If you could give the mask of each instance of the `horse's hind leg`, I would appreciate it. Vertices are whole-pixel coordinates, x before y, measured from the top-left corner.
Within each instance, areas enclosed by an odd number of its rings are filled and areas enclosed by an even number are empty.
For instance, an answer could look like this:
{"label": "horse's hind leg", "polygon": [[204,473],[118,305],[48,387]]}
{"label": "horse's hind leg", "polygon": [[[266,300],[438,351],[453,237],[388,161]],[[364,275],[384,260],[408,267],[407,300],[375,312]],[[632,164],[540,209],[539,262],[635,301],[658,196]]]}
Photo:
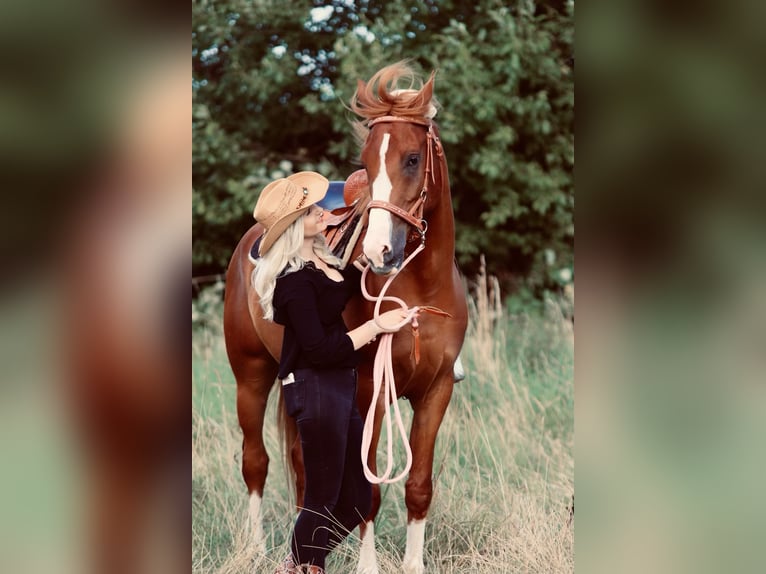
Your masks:
{"label": "horse's hind leg", "polygon": [[251,531],[251,541],[256,550],[265,551],[265,535],[263,529],[261,507],[265,482],[268,470],[269,458],[263,439],[263,428],[268,396],[277,374],[278,366],[271,357],[250,357],[234,371],[237,382],[237,410],[239,422],[243,432],[242,472],[249,494],[249,515]]}

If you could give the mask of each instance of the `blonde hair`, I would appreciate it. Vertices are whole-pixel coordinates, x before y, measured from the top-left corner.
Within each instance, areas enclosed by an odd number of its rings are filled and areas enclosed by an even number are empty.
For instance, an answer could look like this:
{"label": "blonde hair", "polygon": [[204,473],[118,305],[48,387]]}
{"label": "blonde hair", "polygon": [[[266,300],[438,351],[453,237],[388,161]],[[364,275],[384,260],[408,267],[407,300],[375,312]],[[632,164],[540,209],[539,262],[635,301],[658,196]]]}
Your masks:
{"label": "blonde hair", "polygon": [[[257,260],[255,269],[252,274],[252,283],[260,299],[260,303],[265,319],[272,321],[274,316],[273,299],[277,277],[300,270],[307,262],[299,255],[304,241],[304,214],[289,226],[275,241],[268,251]],[[324,235],[320,234],[314,237],[313,251],[316,256],[326,263],[333,266],[342,266],[341,260],[333,255],[327,246]]]}

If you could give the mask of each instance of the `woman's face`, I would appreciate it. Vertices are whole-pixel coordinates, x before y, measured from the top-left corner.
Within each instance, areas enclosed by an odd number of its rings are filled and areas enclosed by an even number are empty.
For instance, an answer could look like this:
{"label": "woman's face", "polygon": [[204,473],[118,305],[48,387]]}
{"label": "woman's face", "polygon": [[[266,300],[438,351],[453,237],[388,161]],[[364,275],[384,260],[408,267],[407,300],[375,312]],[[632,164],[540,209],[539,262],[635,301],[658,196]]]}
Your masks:
{"label": "woman's face", "polygon": [[303,221],[304,223],[304,238],[311,238],[321,233],[326,229],[327,225],[324,221],[324,210],[320,207],[316,205],[312,205],[309,210]]}

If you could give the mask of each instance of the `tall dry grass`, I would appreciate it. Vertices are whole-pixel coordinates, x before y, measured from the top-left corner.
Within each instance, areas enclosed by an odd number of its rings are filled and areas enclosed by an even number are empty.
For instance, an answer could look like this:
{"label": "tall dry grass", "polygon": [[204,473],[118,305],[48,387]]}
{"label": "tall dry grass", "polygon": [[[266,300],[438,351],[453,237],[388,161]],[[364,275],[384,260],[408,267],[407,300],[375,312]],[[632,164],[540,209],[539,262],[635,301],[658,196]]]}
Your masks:
{"label": "tall dry grass", "polygon": [[[542,312],[509,314],[503,307],[497,282],[482,273],[469,288],[470,324],[462,355],[468,377],[457,385],[437,442],[434,469],[435,490],[426,530],[426,572],[439,574],[540,572],[545,573],[573,572],[573,526],[568,515],[573,493],[573,357],[571,331],[561,309],[567,304],[549,298]],[[208,316],[195,331],[193,403],[193,572],[203,574],[270,573],[285,554],[294,512],[280,459],[276,424],[267,424],[264,433],[271,460],[263,507],[267,546],[265,555],[247,549],[247,494],[240,473],[241,432],[236,421],[234,379],[228,370],[217,312],[196,310],[197,318]],[[399,572],[406,539],[406,513],[402,483],[383,488],[381,511],[376,522],[378,558],[382,573]],[[328,559],[328,573],[354,573],[358,555],[357,532]],[[275,421],[275,395],[271,395],[267,420]],[[410,409],[403,405],[403,412],[409,419]]]}

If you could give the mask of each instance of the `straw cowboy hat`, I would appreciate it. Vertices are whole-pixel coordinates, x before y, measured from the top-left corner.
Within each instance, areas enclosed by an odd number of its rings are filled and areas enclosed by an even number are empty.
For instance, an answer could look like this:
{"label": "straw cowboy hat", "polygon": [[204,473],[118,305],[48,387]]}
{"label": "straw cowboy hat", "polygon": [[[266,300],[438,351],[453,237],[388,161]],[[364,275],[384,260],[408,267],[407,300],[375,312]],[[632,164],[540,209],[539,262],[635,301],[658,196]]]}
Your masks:
{"label": "straw cowboy hat", "polygon": [[253,213],[255,219],[267,229],[261,240],[258,253],[263,256],[283,232],[307,210],[312,205],[323,199],[329,186],[329,181],[319,173],[306,171],[297,173],[287,177],[278,179],[268,184],[262,191],[259,197]]}

